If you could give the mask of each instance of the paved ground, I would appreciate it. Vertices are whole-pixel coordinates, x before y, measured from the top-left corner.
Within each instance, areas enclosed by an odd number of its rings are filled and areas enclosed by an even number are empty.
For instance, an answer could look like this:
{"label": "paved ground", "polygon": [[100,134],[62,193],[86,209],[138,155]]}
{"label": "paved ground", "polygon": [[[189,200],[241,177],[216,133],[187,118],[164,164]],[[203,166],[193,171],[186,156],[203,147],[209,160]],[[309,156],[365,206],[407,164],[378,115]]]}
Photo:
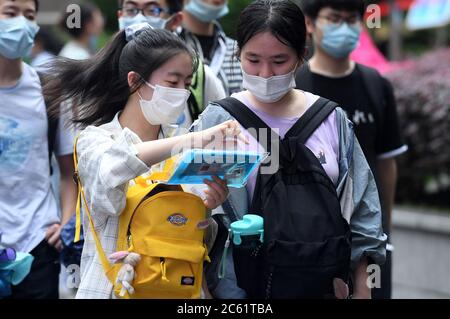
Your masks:
{"label": "paved ground", "polygon": [[450,299],[450,236],[448,235],[407,229],[395,228],[392,234],[392,238],[395,249],[393,256],[393,298],[408,299]]}

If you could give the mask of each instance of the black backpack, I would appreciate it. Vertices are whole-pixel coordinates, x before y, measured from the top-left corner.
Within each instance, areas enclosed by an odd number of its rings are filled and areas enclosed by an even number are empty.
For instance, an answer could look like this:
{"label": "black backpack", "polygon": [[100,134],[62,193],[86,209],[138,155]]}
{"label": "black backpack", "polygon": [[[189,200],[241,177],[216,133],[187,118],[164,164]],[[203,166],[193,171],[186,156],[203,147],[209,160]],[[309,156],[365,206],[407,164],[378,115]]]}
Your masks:
{"label": "black backpack", "polygon": [[[233,255],[238,286],[247,292],[248,298],[315,298],[334,298],[333,280],[338,277],[347,283],[349,279],[351,248],[351,234],[347,221],[342,217],[340,203],[335,187],[317,158],[304,144],[317,128],[338,105],[321,97],[314,105],[310,107],[279,143],[280,166],[276,174],[268,175],[258,174],[253,200],[249,213],[261,215],[264,219],[264,244],[259,243],[259,237],[243,236],[241,245],[233,246]],[[270,137],[271,129],[254,113],[235,98],[228,98],[217,103],[230,113],[246,129],[253,127],[257,129],[266,128]],[[278,150],[271,149],[273,143],[269,143],[267,151],[273,153]]]}

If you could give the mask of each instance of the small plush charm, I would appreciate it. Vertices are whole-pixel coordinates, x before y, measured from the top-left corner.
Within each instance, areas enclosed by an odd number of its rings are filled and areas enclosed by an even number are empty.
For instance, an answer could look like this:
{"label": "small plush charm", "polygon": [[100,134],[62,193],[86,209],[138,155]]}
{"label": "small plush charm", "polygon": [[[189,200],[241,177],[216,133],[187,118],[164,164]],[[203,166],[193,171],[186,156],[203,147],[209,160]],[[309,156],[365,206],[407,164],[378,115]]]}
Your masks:
{"label": "small plush charm", "polygon": [[119,263],[123,263],[123,265],[119,271],[116,279],[116,283],[120,283],[122,286],[119,296],[124,297],[127,291],[130,295],[134,294],[134,289],[131,285],[136,275],[134,268],[141,259],[140,255],[136,253],[124,251],[120,251],[112,254],[109,257],[111,261],[116,264]]}

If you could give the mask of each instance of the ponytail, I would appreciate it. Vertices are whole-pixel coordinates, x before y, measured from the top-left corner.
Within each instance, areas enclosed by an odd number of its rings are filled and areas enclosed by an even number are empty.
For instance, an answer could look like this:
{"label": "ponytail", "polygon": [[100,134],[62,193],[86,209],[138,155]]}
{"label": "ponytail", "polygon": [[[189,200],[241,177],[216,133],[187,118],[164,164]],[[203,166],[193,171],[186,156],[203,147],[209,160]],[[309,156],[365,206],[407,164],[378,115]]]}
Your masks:
{"label": "ponytail", "polygon": [[[183,52],[189,54],[195,62],[195,55],[177,36],[166,30],[158,30],[146,29],[128,43],[126,39],[125,31],[118,32],[110,43],[91,59],[81,61],[59,58],[51,65],[51,70],[44,78],[44,84],[43,88],[46,99],[51,101],[49,108],[50,116],[59,117],[61,102],[72,101],[72,121],[84,127],[90,125],[99,125],[110,122],[119,111],[123,110],[131,94],[135,92],[154,71],[174,56]],[[128,73],[132,71],[136,72],[144,78],[130,89],[128,83]]]}

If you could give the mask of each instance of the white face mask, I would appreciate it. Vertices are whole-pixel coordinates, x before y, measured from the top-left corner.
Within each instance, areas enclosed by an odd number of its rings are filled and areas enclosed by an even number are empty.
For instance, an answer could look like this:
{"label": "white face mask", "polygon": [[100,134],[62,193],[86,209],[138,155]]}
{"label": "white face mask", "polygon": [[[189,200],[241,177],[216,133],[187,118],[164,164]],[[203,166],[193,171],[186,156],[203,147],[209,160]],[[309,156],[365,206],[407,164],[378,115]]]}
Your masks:
{"label": "white face mask", "polygon": [[187,106],[187,101],[190,95],[190,91],[185,89],[181,89],[165,87],[158,85],[154,86],[146,82],[146,84],[154,90],[152,98],[150,101],[143,99],[139,93],[141,109],[147,121],[152,125],[165,125],[175,123]]}
{"label": "white face mask", "polygon": [[295,76],[296,67],[294,70],[284,75],[277,76],[273,76],[267,79],[262,77],[250,75],[246,73],[242,69],[243,75],[243,87],[252,93],[258,101],[265,103],[272,103],[277,102],[283,98],[290,90],[296,87]]}

